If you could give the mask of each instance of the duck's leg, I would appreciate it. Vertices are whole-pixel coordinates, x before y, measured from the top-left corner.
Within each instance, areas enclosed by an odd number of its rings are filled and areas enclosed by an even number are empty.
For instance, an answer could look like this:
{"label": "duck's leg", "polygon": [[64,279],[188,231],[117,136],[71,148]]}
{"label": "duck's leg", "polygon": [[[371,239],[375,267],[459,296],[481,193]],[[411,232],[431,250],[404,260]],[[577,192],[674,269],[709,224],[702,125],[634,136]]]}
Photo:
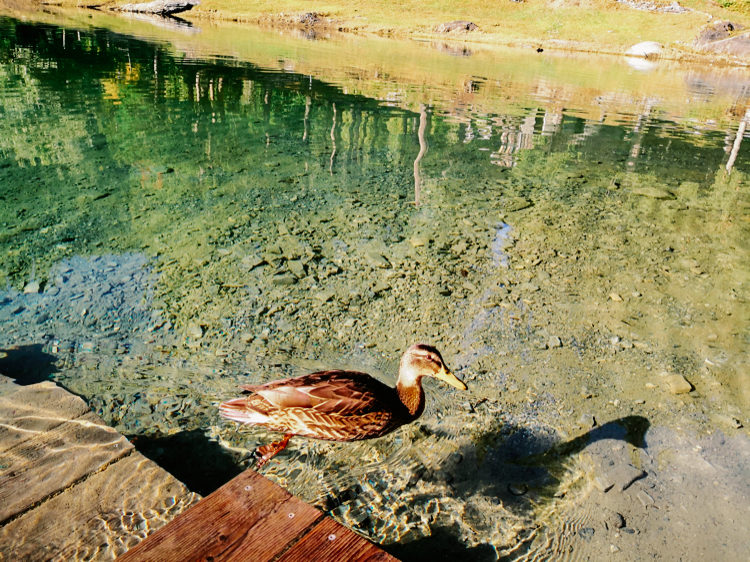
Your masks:
{"label": "duck's leg", "polygon": [[254,469],[259,469],[269,461],[274,456],[285,448],[293,434],[285,434],[283,438],[279,441],[268,444],[258,447],[255,451],[255,455],[257,459]]}

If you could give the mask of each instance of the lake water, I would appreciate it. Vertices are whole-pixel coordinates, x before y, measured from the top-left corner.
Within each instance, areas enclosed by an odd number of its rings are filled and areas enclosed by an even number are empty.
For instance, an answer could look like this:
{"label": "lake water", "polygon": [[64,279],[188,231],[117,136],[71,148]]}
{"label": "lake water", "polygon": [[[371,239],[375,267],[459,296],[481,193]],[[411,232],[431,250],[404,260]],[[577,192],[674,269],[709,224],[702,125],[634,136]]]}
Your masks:
{"label": "lake water", "polygon": [[750,188],[750,75],[747,71],[444,44],[344,37],[309,38],[240,26],[196,27],[75,12],[0,17],[0,349],[0,371],[25,384],[50,378],[84,397],[96,412],[194,490],[206,494],[247,466],[254,448],[279,436],[260,429],[240,428],[218,417],[217,404],[237,394],[237,386],[327,368],[354,368],[393,383],[400,355],[412,342],[432,342],[470,389],[465,393],[427,382],[427,408],[420,420],[378,440],[339,444],[296,438],[262,473],[404,559],[427,559],[446,552],[475,560],[569,558],[743,559],[750,548],[745,522],[750,510],[749,372]]}

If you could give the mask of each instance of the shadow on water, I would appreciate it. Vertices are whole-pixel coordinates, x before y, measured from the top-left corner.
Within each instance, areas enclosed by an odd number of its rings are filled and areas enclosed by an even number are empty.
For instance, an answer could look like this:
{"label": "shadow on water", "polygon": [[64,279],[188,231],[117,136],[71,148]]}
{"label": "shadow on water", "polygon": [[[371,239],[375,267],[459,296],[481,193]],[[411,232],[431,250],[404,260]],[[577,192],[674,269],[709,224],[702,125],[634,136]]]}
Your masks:
{"label": "shadow on water", "polygon": [[56,357],[43,351],[43,344],[29,344],[0,350],[0,373],[15,380],[16,385],[29,385],[49,380],[58,370],[55,365]]}
{"label": "shadow on water", "polygon": [[454,532],[446,528],[434,528],[430,536],[404,544],[379,545],[387,552],[401,560],[409,562],[414,561],[432,561],[438,559],[447,559],[455,557],[465,561],[488,562],[498,560],[495,550],[491,545],[485,544],[474,547],[467,547]]}
{"label": "shadow on water", "polygon": [[185,484],[190,490],[206,496],[242,472],[243,468],[237,462],[234,456],[216,442],[208,438],[203,431],[196,429],[184,431],[171,435],[133,435],[127,436],[139,452],[159,465]]}
{"label": "shadow on water", "polygon": [[[568,470],[570,458],[597,441],[607,439],[624,441],[638,448],[646,448],[645,435],[651,423],[643,416],[627,416],[606,423],[568,441],[559,442],[554,431],[507,424],[484,434],[471,445],[463,448],[455,458],[461,459],[458,464],[444,471],[455,475],[451,485],[458,497],[468,498],[478,495],[496,499],[511,513],[522,516],[529,515],[541,505],[553,501],[560,492],[561,479]],[[410,561],[431,560],[444,555],[460,555],[466,560],[476,561],[497,560],[495,548],[488,544],[468,548],[450,528],[435,527],[430,536],[407,543],[390,545],[383,547],[390,553],[399,558]],[[443,471],[435,471],[422,476],[427,479],[442,478]]]}
{"label": "shadow on water", "polygon": [[561,461],[568,457],[581,451],[592,443],[604,439],[614,439],[624,441],[638,448],[646,448],[645,434],[650,426],[649,421],[643,416],[627,416],[606,423],[593,429],[586,433],[569,441],[556,445],[540,454],[527,457],[523,462],[529,464],[549,464],[550,462]]}

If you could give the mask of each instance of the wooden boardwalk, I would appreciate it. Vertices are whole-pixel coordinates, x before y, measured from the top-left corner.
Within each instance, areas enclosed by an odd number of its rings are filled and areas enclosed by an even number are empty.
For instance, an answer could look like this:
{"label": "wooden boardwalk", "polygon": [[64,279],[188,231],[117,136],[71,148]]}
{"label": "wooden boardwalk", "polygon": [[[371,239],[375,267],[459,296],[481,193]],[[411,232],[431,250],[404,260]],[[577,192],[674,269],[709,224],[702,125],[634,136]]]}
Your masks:
{"label": "wooden boardwalk", "polygon": [[291,495],[282,488],[252,470],[246,470],[121,557],[124,562],[215,560],[300,562],[319,561],[392,561],[396,559],[319,511]]}
{"label": "wooden boardwalk", "polygon": [[0,560],[27,560],[68,559],[110,560],[117,556],[126,561],[246,560],[257,561],[390,561],[394,558],[252,470],[247,470],[202,500],[164,470],[138,453],[127,439],[103,423],[80,398],[49,382],[25,386],[3,385],[0,397]]}
{"label": "wooden boardwalk", "polygon": [[129,441],[94,415],[82,399],[48,381],[27,386],[3,385],[4,395],[0,396],[0,560],[71,560],[75,559],[110,560],[123,553],[180,513],[198,502],[200,498],[172,476],[136,451]]}

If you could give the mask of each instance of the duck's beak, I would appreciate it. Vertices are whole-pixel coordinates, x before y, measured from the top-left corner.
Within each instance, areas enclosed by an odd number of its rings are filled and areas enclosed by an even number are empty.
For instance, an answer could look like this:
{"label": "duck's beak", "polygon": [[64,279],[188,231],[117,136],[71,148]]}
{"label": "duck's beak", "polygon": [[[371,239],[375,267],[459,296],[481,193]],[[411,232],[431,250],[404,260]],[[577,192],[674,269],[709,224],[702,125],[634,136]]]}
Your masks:
{"label": "duck's beak", "polygon": [[433,376],[436,378],[452,386],[461,390],[467,390],[467,386],[464,382],[459,379],[449,370],[443,365],[440,370]]}

